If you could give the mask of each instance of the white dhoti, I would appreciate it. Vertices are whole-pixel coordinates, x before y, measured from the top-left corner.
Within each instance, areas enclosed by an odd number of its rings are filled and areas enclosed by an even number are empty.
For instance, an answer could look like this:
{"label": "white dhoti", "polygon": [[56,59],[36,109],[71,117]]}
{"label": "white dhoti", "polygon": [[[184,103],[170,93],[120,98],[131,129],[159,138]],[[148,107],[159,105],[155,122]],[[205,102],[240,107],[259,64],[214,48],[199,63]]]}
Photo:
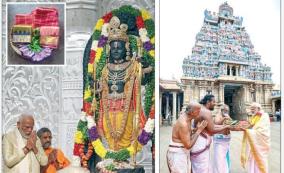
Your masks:
{"label": "white dhoti", "polygon": [[190,158],[192,166],[192,173],[210,173],[212,172],[212,168],[210,162],[210,145],[212,141],[211,137],[209,135],[205,134],[200,134],[190,152]]}
{"label": "white dhoti", "polygon": [[191,173],[191,166],[189,154],[189,150],[185,149],[182,143],[170,142],[170,143],[167,153],[167,162],[169,170],[172,173]]}
{"label": "white dhoti", "polygon": [[214,152],[213,171],[215,173],[229,173],[230,169],[230,157],[229,153],[230,143],[231,136],[230,135],[216,134],[213,139]]}
{"label": "white dhoti", "polygon": [[244,132],[242,148],[241,161],[243,167],[246,168],[249,173],[268,173],[268,158],[270,147],[270,121],[269,116],[267,113],[263,113],[261,117],[258,122],[254,125],[252,129],[248,129]]}
{"label": "white dhoti", "polygon": [[[257,163],[255,159],[251,154],[250,157],[248,160],[248,164],[246,169],[248,173],[266,173],[270,172],[268,170],[268,163],[267,161],[263,163],[265,164],[262,166],[266,168],[264,170],[266,171],[261,171],[259,168]],[[266,160],[269,158],[265,157],[262,159]]]}

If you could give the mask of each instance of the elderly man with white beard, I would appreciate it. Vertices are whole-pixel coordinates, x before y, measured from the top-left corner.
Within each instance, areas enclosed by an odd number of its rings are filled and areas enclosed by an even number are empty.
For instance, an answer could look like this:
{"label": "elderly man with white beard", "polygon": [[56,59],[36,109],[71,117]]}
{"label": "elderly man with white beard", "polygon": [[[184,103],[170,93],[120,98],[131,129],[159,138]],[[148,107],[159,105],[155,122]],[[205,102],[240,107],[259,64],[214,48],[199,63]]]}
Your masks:
{"label": "elderly man with white beard", "polygon": [[26,114],[22,114],[19,119],[17,123],[17,127],[12,131],[8,133],[3,136],[3,147],[4,173],[40,173],[40,166],[45,166],[49,160],[45,154],[40,141],[37,137],[35,131],[33,131],[34,125],[34,119],[32,115]]}

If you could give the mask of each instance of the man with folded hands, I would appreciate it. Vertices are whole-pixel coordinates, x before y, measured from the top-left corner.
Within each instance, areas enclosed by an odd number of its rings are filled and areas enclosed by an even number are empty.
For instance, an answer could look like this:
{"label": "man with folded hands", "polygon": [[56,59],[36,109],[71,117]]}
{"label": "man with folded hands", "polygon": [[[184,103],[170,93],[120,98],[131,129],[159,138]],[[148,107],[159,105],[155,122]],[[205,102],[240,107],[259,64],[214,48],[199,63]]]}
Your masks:
{"label": "man with folded hands", "polygon": [[37,133],[37,134],[40,139],[41,143],[46,155],[48,156],[48,164],[45,166],[41,167],[41,173],[56,173],[57,171],[62,169],[70,165],[70,161],[65,157],[63,153],[60,149],[52,148],[51,145],[52,135],[51,131],[47,128],[43,127],[45,128],[41,128]]}
{"label": "man with folded hands", "polygon": [[48,160],[47,156],[46,156],[42,147],[40,141],[37,137],[35,131],[33,131],[34,123],[34,119],[32,115],[26,114],[22,114],[19,119],[17,123],[17,127],[13,131],[9,132],[3,136],[3,148],[4,172],[7,173],[40,173],[40,166],[44,166],[47,164]]}
{"label": "man with folded hands", "polygon": [[189,152],[190,148],[193,146],[197,139],[199,135],[207,125],[207,120],[203,121],[197,125],[197,129],[195,133],[192,133],[191,125],[191,121],[195,118],[199,116],[201,105],[197,103],[191,103],[186,107],[186,111],[182,112],[176,123],[174,124],[172,132],[172,137],[167,153],[167,161],[169,169],[170,172],[179,173],[191,173],[191,166]]}

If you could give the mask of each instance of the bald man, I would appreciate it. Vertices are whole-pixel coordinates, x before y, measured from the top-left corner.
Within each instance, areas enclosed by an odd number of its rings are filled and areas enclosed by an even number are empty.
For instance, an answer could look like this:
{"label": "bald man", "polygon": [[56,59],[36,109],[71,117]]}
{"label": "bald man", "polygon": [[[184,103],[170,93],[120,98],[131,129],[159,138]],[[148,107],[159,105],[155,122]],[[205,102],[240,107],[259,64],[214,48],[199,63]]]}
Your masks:
{"label": "bald man", "polygon": [[37,137],[35,131],[33,131],[34,123],[34,119],[32,115],[22,114],[19,119],[17,123],[17,127],[12,131],[8,133],[3,136],[3,149],[4,171],[6,173],[40,173],[40,166],[45,166],[49,160],[45,154],[40,141]]}
{"label": "bald man", "polygon": [[199,116],[200,108],[201,110],[201,105],[197,103],[190,103],[186,108],[185,112],[182,112],[176,123],[174,124],[172,132],[172,137],[167,154],[167,158],[169,170],[170,172],[179,173],[191,173],[191,167],[189,154],[189,150],[194,144],[198,136],[203,130],[206,127],[207,123],[206,121],[203,121],[199,124],[198,124],[196,132],[191,135],[192,132],[191,127],[191,120]]}
{"label": "bald man", "polygon": [[270,147],[270,122],[269,115],[266,113],[261,109],[261,105],[258,103],[252,103],[250,109],[250,114],[252,115],[248,120],[251,126],[247,129],[241,128],[242,131],[244,131],[242,146],[241,162],[243,167],[245,168],[246,167],[248,173],[268,173],[268,158]]}

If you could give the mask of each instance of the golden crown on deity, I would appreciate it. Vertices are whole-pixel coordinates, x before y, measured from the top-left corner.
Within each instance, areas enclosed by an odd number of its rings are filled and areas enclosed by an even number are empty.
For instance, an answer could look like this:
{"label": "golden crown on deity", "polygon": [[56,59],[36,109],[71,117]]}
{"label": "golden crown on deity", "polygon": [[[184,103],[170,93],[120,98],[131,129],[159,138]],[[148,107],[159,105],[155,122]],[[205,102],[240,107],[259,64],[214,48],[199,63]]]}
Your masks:
{"label": "golden crown on deity", "polygon": [[128,27],[126,24],[120,24],[120,21],[118,17],[114,16],[113,16],[110,21],[109,23],[108,30],[109,35],[108,40],[108,42],[115,41],[113,40],[118,40],[128,42],[129,40],[127,35],[127,31]]}

